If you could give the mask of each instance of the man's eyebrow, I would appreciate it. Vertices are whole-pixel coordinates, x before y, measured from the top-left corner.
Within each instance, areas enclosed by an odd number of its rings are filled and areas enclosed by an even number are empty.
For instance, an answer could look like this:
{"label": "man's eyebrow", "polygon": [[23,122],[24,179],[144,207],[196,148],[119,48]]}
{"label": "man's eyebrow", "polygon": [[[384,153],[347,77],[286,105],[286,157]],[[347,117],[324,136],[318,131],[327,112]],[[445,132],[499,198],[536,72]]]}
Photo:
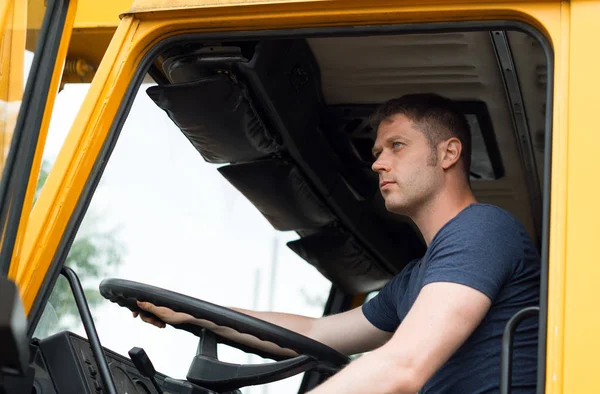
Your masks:
{"label": "man's eyebrow", "polygon": [[410,139],[400,134],[395,134],[390,136],[385,140],[385,141],[386,144],[390,144],[399,140],[401,142],[409,142],[410,140]]}

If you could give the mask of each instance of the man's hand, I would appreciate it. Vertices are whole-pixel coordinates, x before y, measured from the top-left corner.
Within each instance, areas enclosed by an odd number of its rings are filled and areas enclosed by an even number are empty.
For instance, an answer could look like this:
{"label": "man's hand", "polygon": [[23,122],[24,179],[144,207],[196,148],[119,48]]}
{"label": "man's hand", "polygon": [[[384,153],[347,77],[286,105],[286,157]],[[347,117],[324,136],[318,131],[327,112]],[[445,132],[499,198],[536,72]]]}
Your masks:
{"label": "man's hand", "polygon": [[138,316],[145,322],[156,326],[160,328],[164,328],[166,324],[164,323],[172,324],[193,323],[196,319],[192,316],[188,314],[174,311],[166,307],[162,307],[156,306],[148,302],[143,302],[137,301],[138,307],[142,310],[150,313],[157,317],[159,320],[143,313],[133,312],[133,316],[134,318]]}

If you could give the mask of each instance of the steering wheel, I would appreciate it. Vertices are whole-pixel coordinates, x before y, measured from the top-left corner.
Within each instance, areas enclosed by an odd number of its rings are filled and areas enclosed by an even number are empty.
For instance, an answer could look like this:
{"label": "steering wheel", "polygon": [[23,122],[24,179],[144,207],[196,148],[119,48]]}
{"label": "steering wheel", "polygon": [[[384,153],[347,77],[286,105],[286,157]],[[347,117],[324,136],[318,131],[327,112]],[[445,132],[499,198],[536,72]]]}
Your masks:
{"label": "steering wheel", "polygon": [[187,313],[199,320],[200,325],[188,323],[171,325],[176,328],[185,330],[201,337],[207,329],[215,333],[217,341],[260,356],[276,360],[286,360],[299,355],[306,356],[316,362],[316,367],[324,370],[337,371],[349,362],[349,358],[326,345],[287,329],[227,308],[172,291],[132,281],[112,278],[101,281],[100,288],[101,295],[111,301],[134,312],[149,313],[137,307],[137,301],[149,302],[157,306],[167,307],[177,312]]}

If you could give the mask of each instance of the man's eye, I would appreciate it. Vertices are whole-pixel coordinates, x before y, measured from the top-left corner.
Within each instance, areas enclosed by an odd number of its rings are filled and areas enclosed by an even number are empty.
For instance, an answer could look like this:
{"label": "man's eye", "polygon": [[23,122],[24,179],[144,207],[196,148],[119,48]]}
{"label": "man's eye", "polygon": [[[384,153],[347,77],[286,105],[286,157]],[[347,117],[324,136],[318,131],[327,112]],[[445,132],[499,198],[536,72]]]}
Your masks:
{"label": "man's eye", "polygon": [[404,143],[398,142],[394,142],[392,145],[393,148],[400,148],[403,144]]}

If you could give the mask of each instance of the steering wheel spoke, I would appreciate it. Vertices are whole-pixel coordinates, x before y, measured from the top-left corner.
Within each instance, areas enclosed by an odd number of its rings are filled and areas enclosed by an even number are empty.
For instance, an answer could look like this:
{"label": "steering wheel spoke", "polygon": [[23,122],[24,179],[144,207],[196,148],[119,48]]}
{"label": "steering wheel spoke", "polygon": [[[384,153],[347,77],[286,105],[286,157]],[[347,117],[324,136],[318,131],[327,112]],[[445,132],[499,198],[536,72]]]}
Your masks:
{"label": "steering wheel spoke", "polygon": [[301,355],[290,359],[271,363],[244,365],[226,363],[213,358],[200,355],[197,355],[193,360],[187,375],[187,380],[198,385],[218,392],[229,391],[252,385],[260,385],[283,379],[304,372],[313,368],[317,365],[317,361],[313,357]]}
{"label": "steering wheel spoke", "polygon": [[217,359],[217,339],[215,334],[211,331],[207,329],[202,329],[200,335],[199,345],[198,346],[197,355],[200,355],[212,358]]}

